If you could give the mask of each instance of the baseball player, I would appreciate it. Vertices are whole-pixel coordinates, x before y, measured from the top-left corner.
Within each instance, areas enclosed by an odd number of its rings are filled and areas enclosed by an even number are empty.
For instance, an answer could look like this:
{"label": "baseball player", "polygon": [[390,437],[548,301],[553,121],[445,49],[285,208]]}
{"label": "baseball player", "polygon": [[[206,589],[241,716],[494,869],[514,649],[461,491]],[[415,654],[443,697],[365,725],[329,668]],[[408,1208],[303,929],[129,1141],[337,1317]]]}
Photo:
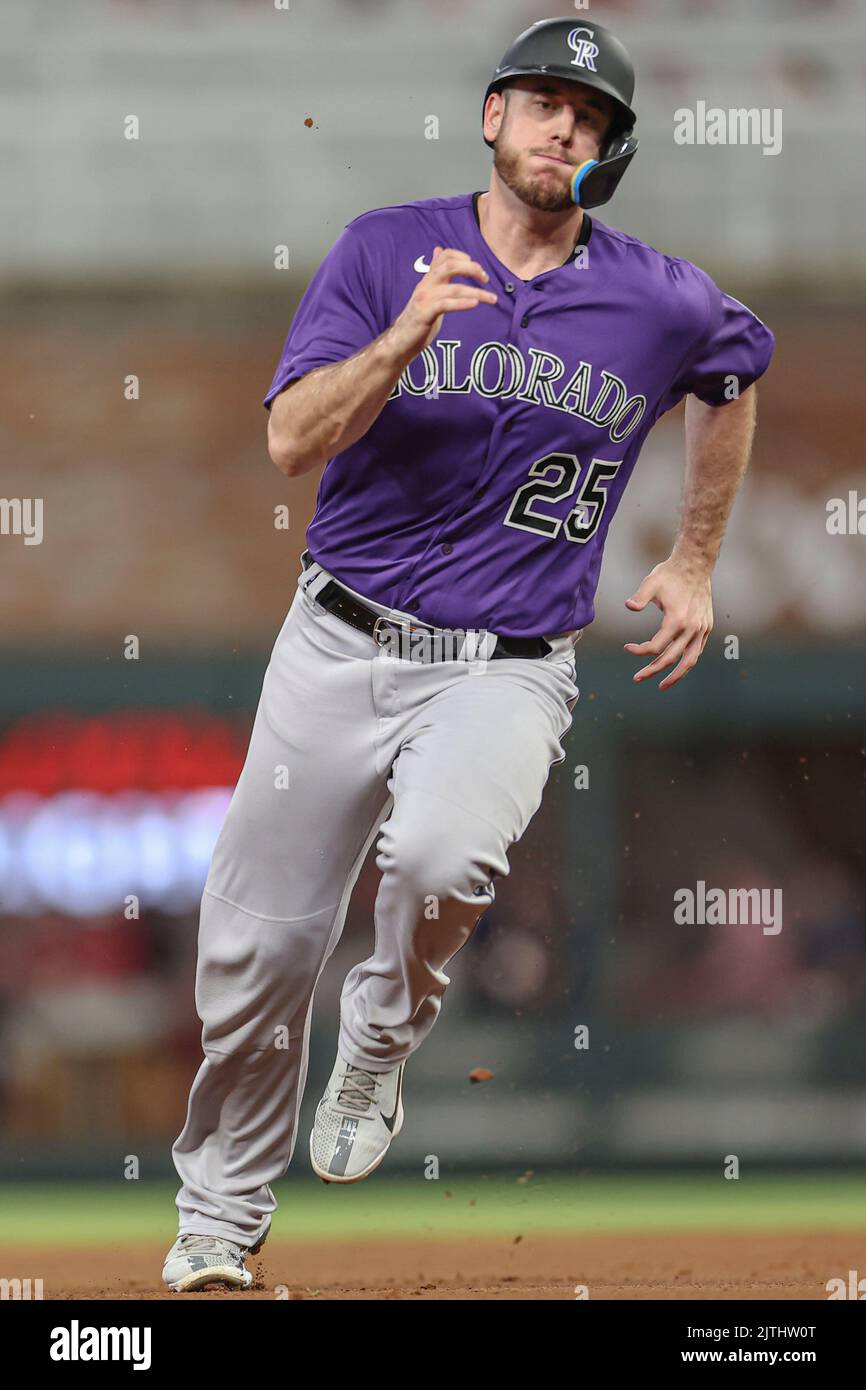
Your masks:
{"label": "baseball player", "polygon": [[173,1156],[179,1175],[180,1235],[166,1259],[163,1280],[179,1292],[218,1282],[240,1290],[253,1282],[244,1258],[262,1247],[276,1204],[271,1186],[291,1162],[306,1071],[312,999],[319,975],[339,939],[352,887],[373,841],[380,872],[373,953],[349,972],[343,988],[336,1062],[309,1136],[312,1170],[327,1182],[352,1183],[374,1172],[403,1125],[403,1069],[440,1014],[449,959],[465,944],[509,867],[507,855],[537,809],[577,701],[574,644],[591,622],[605,538],[648,433],[657,419],[685,396],[686,465],[681,517],[672,552],[626,602],[635,613],[654,603],[662,615],[654,637],[625,647],[644,663],[633,678],[671,688],[696,664],[712,627],[711,575],[752,444],[756,380],[768,366],[774,341],[765,324],[697,267],[602,224],[587,211],[609,200],[636,152],[633,67],[623,44],[602,26],[571,17],[537,22],[510,45],[485,94],[482,131],[494,163],[488,190],[367,211],[348,224],[313,278],[296,313],[267,400],[270,457],[289,478],[325,466],[292,604],[273,648],[244,766],[216,846],[202,901],[196,993],[204,1055]]}

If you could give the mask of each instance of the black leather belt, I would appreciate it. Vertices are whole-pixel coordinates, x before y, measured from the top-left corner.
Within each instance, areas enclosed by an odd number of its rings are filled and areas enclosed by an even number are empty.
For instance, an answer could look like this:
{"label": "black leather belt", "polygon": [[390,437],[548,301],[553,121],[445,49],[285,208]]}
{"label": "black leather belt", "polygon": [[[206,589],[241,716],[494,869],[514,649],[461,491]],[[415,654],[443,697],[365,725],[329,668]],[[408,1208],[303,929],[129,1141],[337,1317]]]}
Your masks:
{"label": "black leather belt", "polygon": [[[314,601],[349,625],[381,642],[384,628],[401,630],[410,634],[428,633],[432,636],[443,633],[442,629],[420,622],[407,622],[382,616],[359,601],[335,579],[331,579],[316,593]],[[553,649],[543,637],[523,638],[498,636],[490,659],[541,659]],[[301,556],[304,569],[308,569],[315,561],[308,550]]]}

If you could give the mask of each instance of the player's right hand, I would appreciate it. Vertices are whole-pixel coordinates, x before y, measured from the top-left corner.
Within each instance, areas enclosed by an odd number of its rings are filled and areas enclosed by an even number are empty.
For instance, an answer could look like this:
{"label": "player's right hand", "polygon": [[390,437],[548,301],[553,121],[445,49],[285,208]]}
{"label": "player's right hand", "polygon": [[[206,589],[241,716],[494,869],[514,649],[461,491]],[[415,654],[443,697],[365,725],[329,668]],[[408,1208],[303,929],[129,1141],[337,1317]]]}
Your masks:
{"label": "player's right hand", "polygon": [[410,361],[436,338],[445,313],[470,309],[481,303],[497,303],[497,296],[488,290],[471,285],[453,284],[454,277],[461,276],[476,280],[482,286],[490,280],[487,272],[464,251],[436,246],[428,270],[422,277],[403,311],[393,323],[388,334],[389,343],[400,358]]}

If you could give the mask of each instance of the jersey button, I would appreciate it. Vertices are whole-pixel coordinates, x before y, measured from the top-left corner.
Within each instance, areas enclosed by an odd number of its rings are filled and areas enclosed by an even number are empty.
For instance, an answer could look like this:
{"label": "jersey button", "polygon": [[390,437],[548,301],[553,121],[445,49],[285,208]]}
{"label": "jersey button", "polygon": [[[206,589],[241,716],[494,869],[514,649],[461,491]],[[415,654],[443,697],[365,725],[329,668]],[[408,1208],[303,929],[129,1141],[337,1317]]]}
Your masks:
{"label": "jersey button", "polygon": [[526,328],[528,326],[529,320],[527,316],[524,316],[521,321],[520,325],[522,328]]}
{"label": "jersey button", "polygon": [[444,543],[441,548],[443,555],[450,555],[453,551],[453,546],[449,543]]}
{"label": "jersey button", "polygon": [[510,420],[505,422],[503,426],[503,433],[509,433],[513,427],[513,421]]}
{"label": "jersey button", "polygon": [[514,292],[514,284],[511,282],[507,282],[505,285],[505,289],[506,293],[511,294]]}

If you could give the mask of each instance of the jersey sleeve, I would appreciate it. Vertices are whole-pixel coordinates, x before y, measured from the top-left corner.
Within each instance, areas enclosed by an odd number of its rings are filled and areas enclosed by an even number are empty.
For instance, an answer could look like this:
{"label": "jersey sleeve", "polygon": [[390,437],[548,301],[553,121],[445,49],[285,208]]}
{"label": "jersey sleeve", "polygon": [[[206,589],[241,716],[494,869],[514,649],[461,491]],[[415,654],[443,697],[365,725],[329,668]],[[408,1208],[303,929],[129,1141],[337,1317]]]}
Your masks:
{"label": "jersey sleeve", "polygon": [[721,290],[705,272],[693,267],[704,289],[706,305],[703,331],[688,354],[658,411],[656,418],[674,406],[685,394],[693,394],[710,406],[722,406],[753,384],[767,370],[774,350],[774,337],[770,329],[746,306]]}
{"label": "jersey sleeve", "polygon": [[272,382],[263,403],[268,409],[275,397],[292,381],[319,367],[344,360],[366,346],[387,329],[379,279],[375,275],[369,250],[357,225],[350,223],[325,257],[303,295],[293,320]]}

